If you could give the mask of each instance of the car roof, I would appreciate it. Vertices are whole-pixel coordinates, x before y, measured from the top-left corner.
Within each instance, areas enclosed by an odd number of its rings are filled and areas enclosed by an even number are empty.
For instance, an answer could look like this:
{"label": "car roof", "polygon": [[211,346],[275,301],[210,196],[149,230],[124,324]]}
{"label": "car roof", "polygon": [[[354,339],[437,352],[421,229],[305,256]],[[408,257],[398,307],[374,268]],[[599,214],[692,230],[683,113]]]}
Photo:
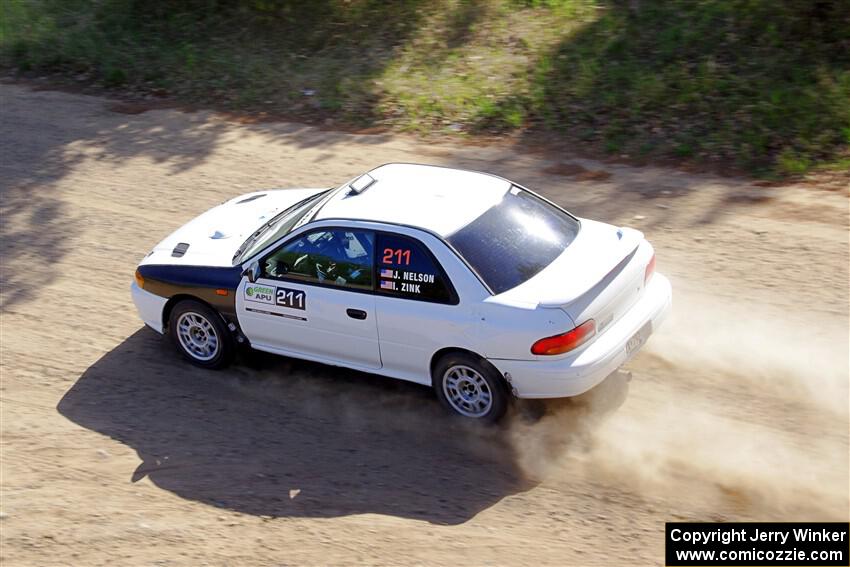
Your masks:
{"label": "car roof", "polygon": [[380,166],[367,173],[374,180],[358,193],[350,188],[350,182],[337,191],[320,209],[313,220],[343,218],[408,225],[433,232],[443,237],[453,234],[470,223],[502,199],[511,186],[509,181],[490,174],[429,165],[391,163]]}

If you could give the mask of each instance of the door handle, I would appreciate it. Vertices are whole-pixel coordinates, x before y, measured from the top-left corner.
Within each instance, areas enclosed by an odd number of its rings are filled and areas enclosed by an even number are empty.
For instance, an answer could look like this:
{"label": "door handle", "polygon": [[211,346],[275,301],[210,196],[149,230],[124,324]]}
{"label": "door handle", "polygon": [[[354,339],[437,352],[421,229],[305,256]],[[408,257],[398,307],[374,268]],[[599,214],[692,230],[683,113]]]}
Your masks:
{"label": "door handle", "polygon": [[347,308],[346,312],[348,316],[355,319],[364,320],[367,318],[367,312],[363,310],[357,309]]}

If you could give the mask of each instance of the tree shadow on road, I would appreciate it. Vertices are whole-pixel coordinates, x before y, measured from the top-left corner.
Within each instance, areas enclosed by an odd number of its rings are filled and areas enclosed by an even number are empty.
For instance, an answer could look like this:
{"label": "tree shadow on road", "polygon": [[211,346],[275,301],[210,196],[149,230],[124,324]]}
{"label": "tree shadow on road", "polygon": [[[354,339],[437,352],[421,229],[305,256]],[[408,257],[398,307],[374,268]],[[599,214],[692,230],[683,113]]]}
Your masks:
{"label": "tree shadow on road", "polygon": [[[165,115],[148,116],[143,119],[119,115],[106,109],[102,99],[62,95],[58,105],[55,93],[28,90],[2,85],[0,93],[0,234],[0,262],[2,266],[0,310],[5,311],[33,299],[60,275],[59,264],[78,245],[99,246],[106,238],[85,240],[83,234],[93,221],[108,224],[114,231],[114,219],[69,206],[69,191],[87,191],[91,184],[110,185],[110,180],[94,176],[75,187],[64,186],[62,181],[92,160],[121,164],[129,160],[140,157],[170,164],[172,174],[191,169],[206,161],[230,127],[225,124],[204,122],[189,114],[179,124]],[[115,184],[111,189],[116,203],[132,199],[137,188]]]}

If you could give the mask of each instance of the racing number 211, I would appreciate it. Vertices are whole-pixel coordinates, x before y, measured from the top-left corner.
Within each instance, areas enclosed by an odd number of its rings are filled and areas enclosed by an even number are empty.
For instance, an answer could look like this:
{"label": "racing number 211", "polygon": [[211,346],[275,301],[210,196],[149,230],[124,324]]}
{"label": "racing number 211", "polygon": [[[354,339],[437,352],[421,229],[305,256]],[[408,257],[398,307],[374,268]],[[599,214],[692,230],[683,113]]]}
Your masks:
{"label": "racing number 211", "polygon": [[296,309],[305,310],[306,293],[301,290],[296,290],[285,288],[277,288],[276,293],[276,304],[280,306]]}
{"label": "racing number 211", "polygon": [[411,253],[409,249],[401,249],[385,248],[382,263],[385,264],[408,265],[410,264],[410,259]]}

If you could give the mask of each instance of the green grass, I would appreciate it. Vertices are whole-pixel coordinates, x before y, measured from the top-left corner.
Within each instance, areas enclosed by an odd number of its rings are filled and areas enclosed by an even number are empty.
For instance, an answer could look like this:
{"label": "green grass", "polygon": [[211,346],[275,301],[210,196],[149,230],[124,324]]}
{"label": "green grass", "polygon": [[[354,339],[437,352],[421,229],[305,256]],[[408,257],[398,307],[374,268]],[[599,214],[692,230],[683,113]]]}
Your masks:
{"label": "green grass", "polygon": [[58,73],[77,81],[113,88],[162,93],[187,102],[227,110],[258,111],[311,119],[329,118],[359,125],[381,125],[420,133],[489,134],[513,131],[542,132],[600,153],[638,157],[733,164],[757,174],[779,177],[846,166],[850,145],[850,1],[686,0],[651,1],[527,0],[259,0],[235,2],[220,0],[7,0],[0,5],[0,65],[30,73]]}

